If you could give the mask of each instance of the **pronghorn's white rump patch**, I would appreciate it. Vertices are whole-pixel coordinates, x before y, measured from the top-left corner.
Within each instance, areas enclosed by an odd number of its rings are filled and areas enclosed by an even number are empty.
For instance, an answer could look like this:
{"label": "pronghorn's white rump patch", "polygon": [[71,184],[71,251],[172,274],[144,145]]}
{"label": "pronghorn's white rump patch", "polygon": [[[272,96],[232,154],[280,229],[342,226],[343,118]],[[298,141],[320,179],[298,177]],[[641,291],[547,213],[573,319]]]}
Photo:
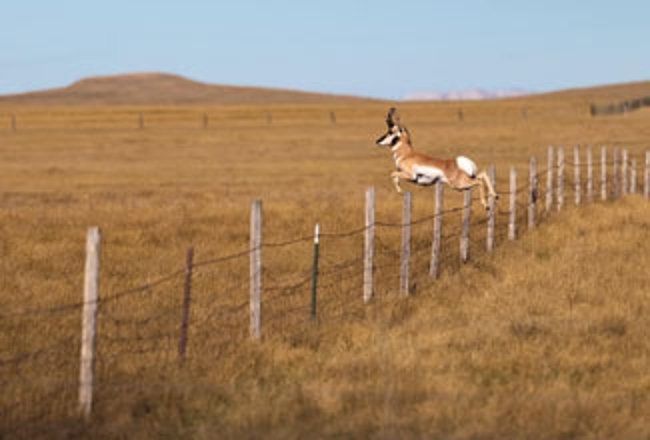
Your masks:
{"label": "pronghorn's white rump patch", "polygon": [[447,179],[446,179],[443,171],[435,167],[427,166],[421,166],[415,165],[413,168],[413,178],[415,182],[421,185],[430,185],[440,180],[447,183]]}
{"label": "pronghorn's white rump patch", "polygon": [[458,156],[456,159],[456,163],[459,169],[460,169],[466,173],[472,178],[476,177],[478,172],[478,168],[476,164],[470,159],[466,157],[462,156]]}

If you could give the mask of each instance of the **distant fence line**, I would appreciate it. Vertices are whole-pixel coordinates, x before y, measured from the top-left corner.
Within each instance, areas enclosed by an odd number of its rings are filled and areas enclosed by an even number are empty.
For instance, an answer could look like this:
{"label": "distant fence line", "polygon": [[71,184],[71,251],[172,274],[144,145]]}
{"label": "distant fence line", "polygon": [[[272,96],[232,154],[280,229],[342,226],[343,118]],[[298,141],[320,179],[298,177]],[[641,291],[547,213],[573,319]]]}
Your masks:
{"label": "distant fence line", "polygon": [[650,107],[650,97],[644,97],[627,100],[617,103],[602,105],[590,104],[590,112],[592,116],[619,114],[623,114],[645,107]]}
{"label": "distant fence line", "polygon": [[[243,339],[262,340],[270,331],[264,327],[277,318],[286,327],[291,327],[292,322],[317,322],[322,319],[349,322],[354,311],[321,316],[322,305],[326,309],[367,307],[375,302],[379,274],[392,277],[390,270],[395,269],[398,297],[413,294],[413,277],[417,276],[432,286],[450,260],[441,257],[444,246],[458,239],[460,266],[472,261],[471,251],[478,246],[490,254],[497,245],[497,217],[505,218],[506,224],[500,240],[516,240],[524,229],[532,230],[555,211],[565,210],[565,148],[549,147],[546,167],[538,171],[536,157],[531,157],[526,184],[520,185],[515,167],[509,169],[509,190],[497,192],[509,206],[502,210],[491,196],[486,216],[472,222],[472,192],[466,190],[463,207],[444,209],[443,184],[436,184],[434,211],[432,215],[412,220],[412,193],[403,194],[402,221],[395,224],[376,220],[375,188],[369,188],[365,195],[365,224],[356,229],[337,233],[324,232],[320,225],[315,226],[314,235],[299,237],[282,242],[267,242],[263,237],[263,206],[260,200],[253,201],[251,208],[249,247],[243,251],[207,260],[195,260],[194,248],[189,248],[183,268],[142,285],[100,295],[100,274],[101,234],[98,227],[88,228],[83,293],[83,301],[54,307],[1,311],[0,322],[11,326],[12,320],[43,318],[78,313],[83,317],[78,381],[68,377],[55,392],[76,390],[77,413],[87,417],[92,415],[96,390],[102,387],[101,376],[97,376],[98,347],[105,343],[115,347],[117,354],[110,352],[113,358],[120,356],[119,346],[124,343],[156,341],[161,339],[177,341],[176,360],[181,366],[188,358],[187,348],[193,323],[190,319],[193,300],[193,280],[198,276],[195,269],[218,268],[229,262],[249,259],[249,277],[235,279],[233,285],[249,284],[249,297],[218,308],[220,313],[242,318],[248,309],[248,332],[223,329],[224,337],[216,346],[220,356],[236,348]],[[637,163],[625,149],[614,148],[610,159],[606,146],[600,149],[600,182],[595,181],[594,151],[590,145],[583,150],[577,146],[573,150],[573,205],[578,206],[598,200],[607,201],[638,192]],[[176,280],[182,281],[180,308],[165,309],[157,304],[155,315],[137,318],[114,314],[109,307],[127,298],[150,294],[154,288]],[[303,274],[290,274],[270,287],[263,284],[265,271],[263,251],[298,246],[313,246],[311,268]],[[0,358],[0,376],[7,379],[12,373],[18,377],[21,366],[55,356],[69,342],[64,338],[41,349]],[[346,261],[330,261],[321,244],[351,237],[363,237],[362,255]],[[347,290],[351,294],[338,305],[318,297],[322,288],[352,280]],[[14,432],[26,423],[21,417],[20,406],[5,403],[2,413],[6,432]],[[175,316],[176,330],[143,336],[138,329],[167,316]],[[390,249],[377,234],[379,229],[390,229],[402,232],[399,252]],[[103,336],[98,325],[99,318],[119,328],[133,328],[136,333],[124,336]],[[462,214],[460,233],[443,236],[444,220],[454,213]],[[412,228],[419,225],[432,225],[431,240],[412,245]],[[642,183],[645,200],[650,199],[650,151],[646,151]],[[470,240],[471,227],[486,227],[485,243]],[[282,302],[302,292],[309,300],[297,306]],[[397,262],[380,263],[377,258],[379,250]],[[276,303],[280,305],[275,315],[267,319],[265,310]],[[496,168],[491,166],[488,173],[491,180],[496,182]],[[427,261],[426,269],[420,264],[414,270],[413,262]],[[208,334],[203,337],[219,339],[219,335]],[[154,350],[143,346],[141,354]]]}
{"label": "distant fence line", "polygon": [[[262,108],[247,110],[234,108],[212,109],[171,108],[156,110],[150,110],[135,108],[81,109],[71,108],[67,110],[27,109],[18,110],[0,109],[0,132],[14,133],[41,130],[108,130],[112,129],[139,130],[162,128],[176,128],[200,130],[218,129],[222,123],[231,123],[262,126],[277,126],[295,121],[295,114],[278,109],[273,111]],[[435,112],[435,120],[451,123],[470,123],[474,121],[496,120],[501,119],[526,121],[531,119],[552,115],[582,114],[584,110],[571,107],[552,109],[525,105],[506,107],[499,114],[474,113],[471,107],[456,107],[450,102],[447,107],[442,107]],[[301,117],[306,117],[314,123],[327,126],[334,126],[357,121],[355,113],[340,109],[307,109],[301,112]],[[639,103],[631,101],[629,103],[602,107],[591,105],[590,110],[592,116],[596,114],[607,114],[614,108],[635,108]]]}

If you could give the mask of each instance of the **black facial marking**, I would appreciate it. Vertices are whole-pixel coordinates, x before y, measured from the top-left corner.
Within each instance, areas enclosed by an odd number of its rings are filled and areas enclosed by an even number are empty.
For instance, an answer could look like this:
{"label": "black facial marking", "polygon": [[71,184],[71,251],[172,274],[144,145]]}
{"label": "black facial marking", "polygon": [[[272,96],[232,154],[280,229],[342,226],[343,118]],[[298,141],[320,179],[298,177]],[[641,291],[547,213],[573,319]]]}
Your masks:
{"label": "black facial marking", "polygon": [[400,136],[396,136],[392,139],[391,144],[391,146],[393,146],[397,145],[400,141]]}

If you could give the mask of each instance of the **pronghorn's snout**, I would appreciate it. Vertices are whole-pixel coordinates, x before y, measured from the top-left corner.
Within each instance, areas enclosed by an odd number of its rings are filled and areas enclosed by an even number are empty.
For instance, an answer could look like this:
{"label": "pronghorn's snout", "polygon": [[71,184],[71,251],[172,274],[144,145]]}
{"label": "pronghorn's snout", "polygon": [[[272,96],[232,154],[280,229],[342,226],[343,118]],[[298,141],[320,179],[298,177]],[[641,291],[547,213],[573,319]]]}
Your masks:
{"label": "pronghorn's snout", "polygon": [[397,145],[401,138],[401,131],[397,126],[390,128],[388,132],[377,139],[376,145],[380,147],[387,147],[387,146],[391,147]]}

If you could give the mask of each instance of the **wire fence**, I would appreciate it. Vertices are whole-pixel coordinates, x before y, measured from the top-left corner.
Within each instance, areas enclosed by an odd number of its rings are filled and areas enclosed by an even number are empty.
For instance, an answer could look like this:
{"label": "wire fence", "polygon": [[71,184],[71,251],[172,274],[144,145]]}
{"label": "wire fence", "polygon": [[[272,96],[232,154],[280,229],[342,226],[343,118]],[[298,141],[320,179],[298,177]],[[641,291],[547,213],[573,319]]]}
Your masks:
{"label": "wire fence", "polygon": [[[470,262],[486,260],[489,225],[495,223],[494,240],[497,246],[509,239],[509,227],[517,228],[517,237],[530,228],[531,214],[535,216],[533,227],[550,217],[568,190],[584,194],[589,190],[595,194],[584,202],[600,200],[599,184],[605,185],[605,199],[612,200],[624,194],[641,181],[646,199],[649,191],[650,154],[646,153],[645,172],[631,180],[631,159],[624,168],[617,155],[596,165],[577,161],[567,164],[576,168],[605,166],[605,170],[589,174],[589,179],[600,178],[599,182],[590,182],[577,173],[569,173],[563,162],[555,163],[556,154],[546,168],[525,177],[526,184],[514,186],[514,191],[496,191],[501,199],[494,210],[486,211],[470,204],[467,235],[471,257],[461,259],[461,217],[469,213],[467,207],[452,206],[436,214],[423,216],[406,222],[379,220],[350,230],[335,232],[324,229],[317,237],[310,235],[252,246],[230,254],[203,260],[199,259],[146,283],[101,293],[95,304],[98,308],[94,352],[93,404],[101,407],[124,392],[146,387],[166,369],[182,368],[183,361],[210,364],[238,354],[252,337],[251,326],[259,324],[262,341],[277,340],[294,345],[308,344],[345,325],[367,321],[368,316],[399,298],[406,268],[408,283],[407,294],[417,294],[435,286],[436,278],[431,276],[433,225],[435,220],[442,219],[444,232],[440,232],[441,253],[438,261],[442,273],[454,273]],[[2,334],[0,353],[0,433],[8,436],[28,436],[36,429],[45,429],[79,416],[79,348],[84,342],[80,332],[80,316],[89,303],[79,301],[45,307],[29,307],[1,310],[0,315]],[[369,304],[363,298],[366,244],[371,230],[374,248],[372,257],[373,297]],[[250,278],[261,274],[261,320],[256,324],[252,322],[253,299]],[[251,258],[256,254],[264,255],[259,273],[254,273]],[[409,231],[406,248],[403,237],[406,227]],[[314,259],[316,242],[320,250]]]}

